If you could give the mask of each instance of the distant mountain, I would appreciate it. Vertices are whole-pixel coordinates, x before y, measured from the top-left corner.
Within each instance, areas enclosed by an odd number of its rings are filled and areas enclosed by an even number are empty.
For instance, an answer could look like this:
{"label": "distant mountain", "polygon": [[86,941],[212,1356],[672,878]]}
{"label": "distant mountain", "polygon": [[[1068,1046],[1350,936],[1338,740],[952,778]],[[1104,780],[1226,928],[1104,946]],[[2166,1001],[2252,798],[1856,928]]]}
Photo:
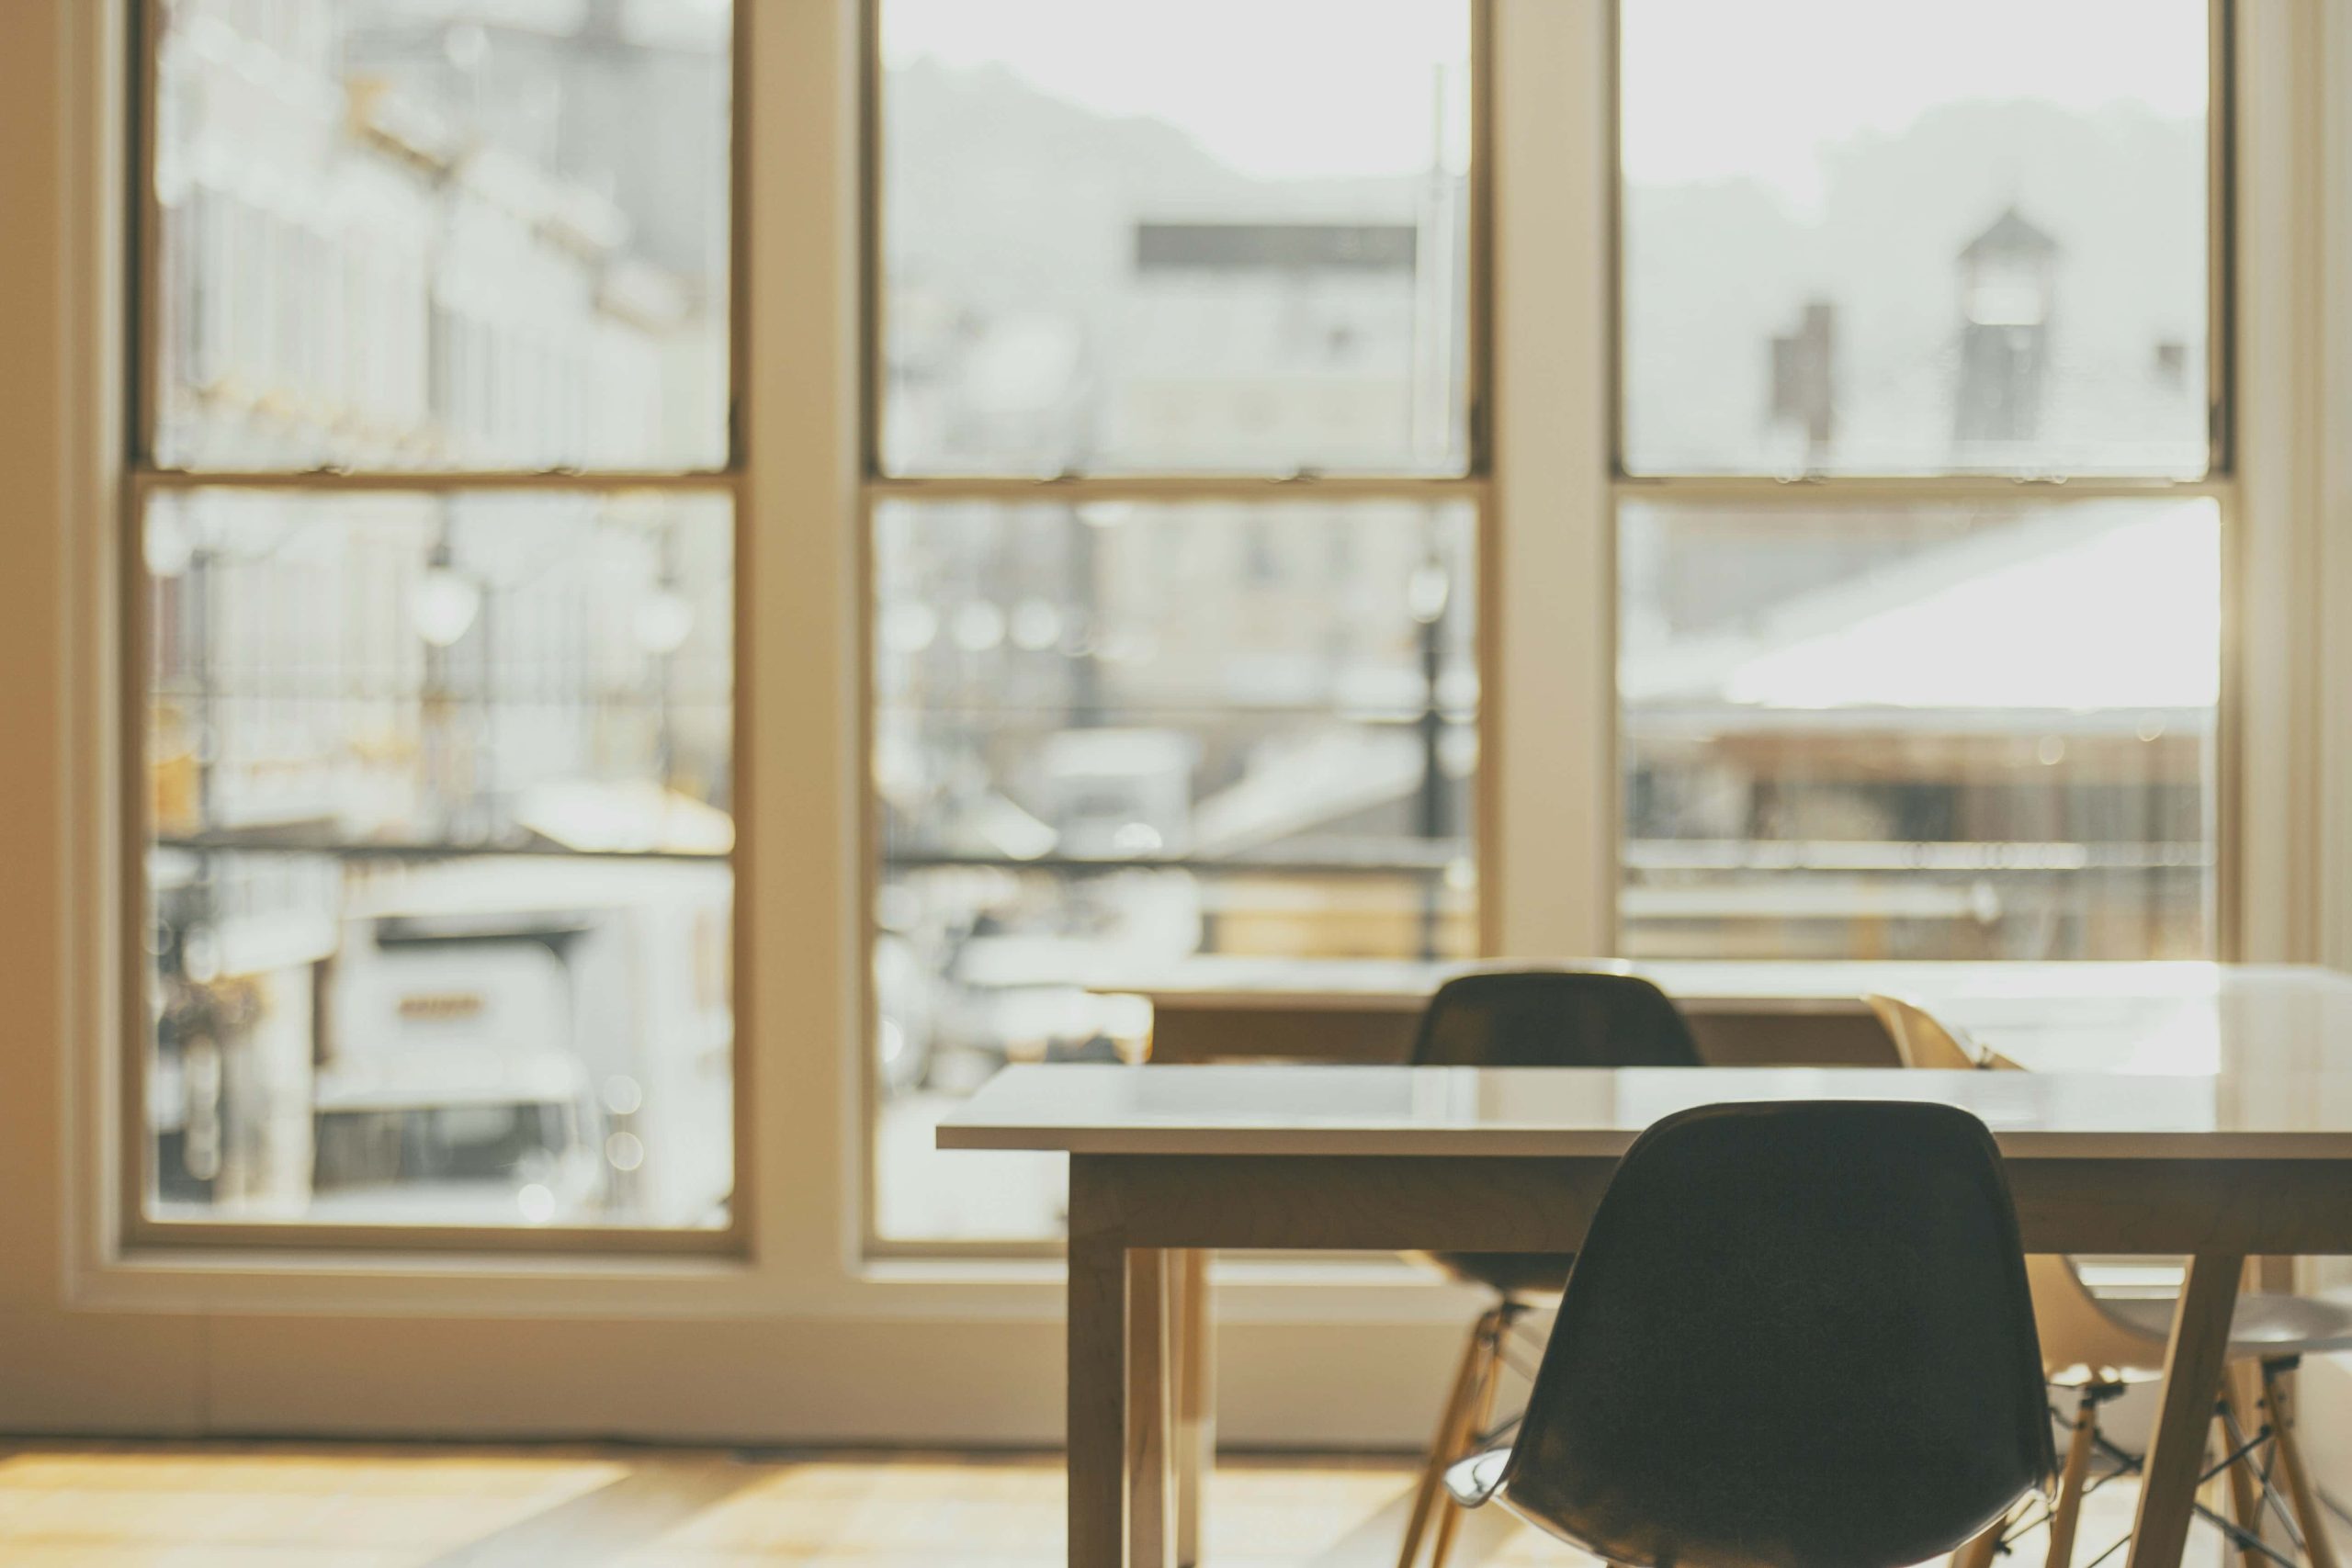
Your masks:
{"label": "distant mountain", "polygon": [[[1957,395],[1961,249],[2011,208],[2060,243],[2041,457],[2055,463],[2135,469],[2192,464],[2203,440],[2206,162],[2202,125],[2124,107],[2087,114],[2021,100],[1969,102],[1931,110],[1901,132],[1861,134],[1825,150],[1826,190],[1818,213],[1801,212],[1753,181],[1632,187],[1625,194],[1626,404],[1635,465],[1655,469],[1774,466],[1768,412],[1771,338],[1792,329],[1807,299],[1834,302],[1838,446],[1894,468],[1947,461]],[[1001,66],[956,70],[926,60],[891,72],[885,150],[886,250],[898,309],[977,323],[1048,310],[1093,339],[1113,332],[1133,266],[1135,224],[1154,219],[1410,220],[1422,188],[1416,179],[1262,182],[1225,165],[1176,127],[1151,118],[1108,117],[1042,92]],[[2158,345],[2177,345],[2171,369],[2159,371]]]}
{"label": "distant mountain", "polygon": [[1755,445],[1767,404],[1770,339],[1792,328],[1802,302],[1817,297],[1836,303],[1840,441],[1887,441],[1948,431],[1960,305],[1958,256],[1964,244],[2012,207],[2061,243],[2052,334],[2057,374],[2071,390],[2050,410],[2053,437],[2201,441],[2201,408],[2194,395],[2167,396],[2151,384],[2158,343],[2183,344],[2191,380],[2201,374],[2205,332],[2205,154],[2201,125],[2129,109],[2078,115],[2042,102],[1972,102],[1931,111],[1900,134],[1860,136],[1826,150],[1827,190],[1817,219],[1791,210],[1770,191],[1747,181],[1627,190],[1625,292],[1629,426],[1647,466],[1664,468]]}

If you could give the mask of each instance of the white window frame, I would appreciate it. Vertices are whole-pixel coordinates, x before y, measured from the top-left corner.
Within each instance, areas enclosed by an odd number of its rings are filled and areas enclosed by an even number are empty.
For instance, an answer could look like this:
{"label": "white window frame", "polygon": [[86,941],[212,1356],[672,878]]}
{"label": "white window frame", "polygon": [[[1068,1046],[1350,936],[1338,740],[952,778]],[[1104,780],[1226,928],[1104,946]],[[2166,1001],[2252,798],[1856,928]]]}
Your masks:
{"label": "white window frame", "polygon": [[[128,42],[119,5],[28,0],[0,65],[0,110],[33,130],[0,181],[13,221],[53,237],[0,257],[0,309],[28,350],[0,448],[26,547],[26,570],[0,576],[0,664],[60,671],[50,701],[9,702],[29,723],[0,761],[14,812],[0,829],[21,882],[0,919],[0,952],[25,1025],[0,1037],[13,1092],[0,1099],[0,1377],[18,1431],[600,1434],[801,1440],[1055,1441],[1059,1432],[1059,1269],[1049,1260],[865,1259],[862,1255],[864,991],[857,310],[856,0],[753,1],[746,90],[760,155],[749,160],[741,602],[747,604],[739,679],[746,833],[738,856],[742,1018],[759,1021],[745,1062],[747,1252],[741,1258],[132,1248],[119,1233],[121,831],[119,529],[122,451]],[[1615,898],[1613,481],[1610,471],[1611,38],[1603,0],[1493,0],[1495,411],[1486,619],[1487,908],[1498,953],[1605,953]],[[2240,957],[2352,959],[2352,627],[2330,627],[2323,604],[2352,602],[2352,486],[2344,335],[2352,331],[2352,164],[2341,134],[2352,82],[2352,28],[2322,0],[2234,6],[2238,458],[2223,762],[2238,777]],[[1461,1303],[1440,1289],[1350,1274],[1308,1286],[1238,1270],[1219,1283],[1226,1434],[1239,1442],[1415,1441],[1458,1337]]]}

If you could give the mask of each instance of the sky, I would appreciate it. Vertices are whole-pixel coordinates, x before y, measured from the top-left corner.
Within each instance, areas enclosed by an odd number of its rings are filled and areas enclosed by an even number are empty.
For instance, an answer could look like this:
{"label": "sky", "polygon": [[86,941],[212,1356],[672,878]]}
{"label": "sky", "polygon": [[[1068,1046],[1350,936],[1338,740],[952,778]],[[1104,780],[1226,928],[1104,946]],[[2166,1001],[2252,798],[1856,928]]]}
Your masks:
{"label": "sky", "polygon": [[1431,161],[1433,83],[1439,62],[1453,62],[1457,90],[1468,52],[1467,8],[1460,0],[884,0],[882,48],[886,66],[906,65],[925,55],[952,67],[1001,63],[1037,88],[1102,114],[1155,117],[1190,132],[1211,154],[1241,172],[1263,178],[1390,175],[1425,172]]}
{"label": "sky", "polygon": [[1747,175],[1802,202],[1818,196],[1817,149],[1861,131],[1898,132],[1933,106],[1968,99],[2036,98],[2076,112],[2137,103],[2169,119],[2201,118],[2210,94],[2207,0],[1626,0],[1623,15],[1622,146],[1628,180],[1665,186]]}
{"label": "sky", "polygon": [[[1623,17],[1624,152],[1628,177],[1637,183],[1674,183],[1751,175],[1802,203],[1818,195],[1817,149],[1860,130],[1898,131],[1933,105],[1973,97],[2041,97],[2074,110],[2138,102],[2171,118],[2201,116],[2207,97],[2207,0],[1625,0]],[[883,57],[896,66],[926,55],[953,67],[1001,63],[1038,88],[1101,113],[1152,116],[1184,129],[1224,163],[1261,178],[1413,174],[1430,166],[1433,66],[1467,60],[1467,0],[883,0]],[[1520,0],[1520,4],[1600,5],[1604,0]]]}

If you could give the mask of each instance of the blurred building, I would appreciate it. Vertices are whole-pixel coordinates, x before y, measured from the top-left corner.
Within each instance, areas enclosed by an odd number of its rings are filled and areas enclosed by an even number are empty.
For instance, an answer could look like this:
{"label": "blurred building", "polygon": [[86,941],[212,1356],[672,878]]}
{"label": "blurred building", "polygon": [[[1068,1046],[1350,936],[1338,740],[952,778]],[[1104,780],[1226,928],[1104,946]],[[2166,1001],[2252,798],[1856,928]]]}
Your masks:
{"label": "blurred building", "polygon": [[[421,1219],[704,1221],[725,1198],[726,1174],[693,1155],[725,1144],[733,528],[724,502],[642,492],[202,491],[159,496],[143,523],[153,604],[150,750],[160,1025],[149,1094],[164,1201],[252,1213],[413,1212]],[[178,0],[158,44],[158,190],[164,264],[156,447],[161,461],[210,470],[711,467],[725,457],[725,40],[630,41],[604,6],[567,33],[488,6],[474,23],[395,0]],[[649,169],[699,166],[656,136],[614,177],[612,103],[644,92],[687,134],[719,138],[711,194],[664,192]],[[500,85],[517,70],[536,85],[524,98]],[[548,856],[613,856],[560,869]]]}
{"label": "blurred building", "polygon": [[1232,468],[1283,468],[1303,451],[1329,454],[1322,466],[1338,470],[1388,468],[1417,446],[1420,339],[1448,331],[1452,298],[1429,302],[1422,279],[1421,242],[1432,238],[1441,253],[1450,236],[1409,221],[1146,221],[1136,224],[1127,323],[1112,381],[1111,444],[1140,467],[1183,469],[1216,461]]}
{"label": "blurred building", "polygon": [[[1201,951],[1373,956],[1467,952],[1476,941],[1470,809],[1476,771],[1475,529],[1466,512],[1401,505],[969,502],[885,504],[876,514],[875,769],[883,830],[877,973],[885,1085],[951,1087],[1007,1055],[1105,1052],[1129,1025],[1088,984]],[[916,64],[892,73],[889,147],[956,145],[957,157],[890,168],[888,432],[901,470],[1227,472],[1444,467],[1463,448],[1467,195],[1459,173],[1354,181],[1251,180],[1157,126],[1103,121],[998,73]],[[998,189],[983,177],[1033,143],[1056,147],[1064,190]]]}
{"label": "blurred building", "polygon": [[[1102,1048],[1106,1006],[1080,992],[1087,981],[1204,950],[1373,956],[1468,951],[1474,942],[1469,808],[1476,766],[1475,556],[1468,516],[1404,505],[1281,506],[1202,502],[1180,505],[951,503],[886,508],[876,521],[876,784],[884,808],[885,946],[905,941],[914,961],[882,958],[886,1037],[910,1075],[937,1049],[999,1055]],[[1459,439],[1462,209],[1456,179],[1356,197],[1357,218],[1329,192],[1301,197],[1333,217],[1272,220],[1295,192],[1250,191],[1216,215],[1136,218],[1093,324],[991,323],[978,302],[902,322],[898,395],[944,430],[973,407],[995,411],[1002,452],[1035,452],[1072,411],[1014,388],[1091,387],[1077,447],[1169,471],[1265,468],[1304,450],[1360,468]]]}
{"label": "blurred building", "polygon": [[2077,502],[2072,512],[1864,512],[1822,520],[1736,509],[1687,512],[1629,508],[1620,561],[1629,615],[1622,662],[1626,878],[1621,914],[1628,951],[1657,956],[2197,958],[2210,950],[2211,764],[2217,687],[2219,529],[2206,502],[2163,509]]}
{"label": "blurred building", "polygon": [[1955,400],[1955,439],[1966,467],[1984,466],[2007,453],[2028,453],[2041,431],[2061,249],[2059,242],[2010,208],[1961,251],[1960,377]]}
{"label": "blurred building", "polygon": [[[2205,508],[2075,509],[2071,521],[2028,507],[1844,510],[1830,519],[1781,512],[1626,510],[1619,558],[1626,625],[1620,666],[1625,779],[1622,933],[1628,951],[1657,956],[2198,958],[2211,950],[2211,761],[2218,693],[2218,546]],[[2061,243],[2011,205],[1960,248],[1953,261],[1957,316],[1944,397],[1955,469],[2031,468],[2045,440],[2070,436],[2079,411],[2152,404],[2147,429],[2175,425],[2188,400],[2177,344],[2129,362],[2078,359],[2059,391]],[[1773,336],[1768,439],[1797,434],[1814,469],[1844,430],[1832,304],[1813,302],[1793,333]],[[1918,409],[1868,399],[1858,414],[1882,427],[1921,424]],[[1936,395],[1936,382],[1915,377],[1905,395]]]}

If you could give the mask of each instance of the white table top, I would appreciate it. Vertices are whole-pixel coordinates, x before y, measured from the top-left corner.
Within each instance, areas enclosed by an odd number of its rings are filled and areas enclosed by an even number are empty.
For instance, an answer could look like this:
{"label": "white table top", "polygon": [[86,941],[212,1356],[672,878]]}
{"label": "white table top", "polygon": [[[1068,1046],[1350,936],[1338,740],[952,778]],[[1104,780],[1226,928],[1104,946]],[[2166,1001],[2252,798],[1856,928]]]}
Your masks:
{"label": "white table top", "polygon": [[1933,1072],[1839,1068],[1545,1069],[1251,1065],[1188,1066],[1017,1066],[1000,1074],[938,1127],[939,1147],[1149,1155],[1498,1156],[1618,1156],[1650,1123],[1678,1110],[1725,1100],[1851,1099],[1931,1100],[1961,1106],[1984,1120],[2010,1157],[2083,1158],[2352,1157],[2352,1065],[2285,1082],[2246,1082],[2220,1074]]}

